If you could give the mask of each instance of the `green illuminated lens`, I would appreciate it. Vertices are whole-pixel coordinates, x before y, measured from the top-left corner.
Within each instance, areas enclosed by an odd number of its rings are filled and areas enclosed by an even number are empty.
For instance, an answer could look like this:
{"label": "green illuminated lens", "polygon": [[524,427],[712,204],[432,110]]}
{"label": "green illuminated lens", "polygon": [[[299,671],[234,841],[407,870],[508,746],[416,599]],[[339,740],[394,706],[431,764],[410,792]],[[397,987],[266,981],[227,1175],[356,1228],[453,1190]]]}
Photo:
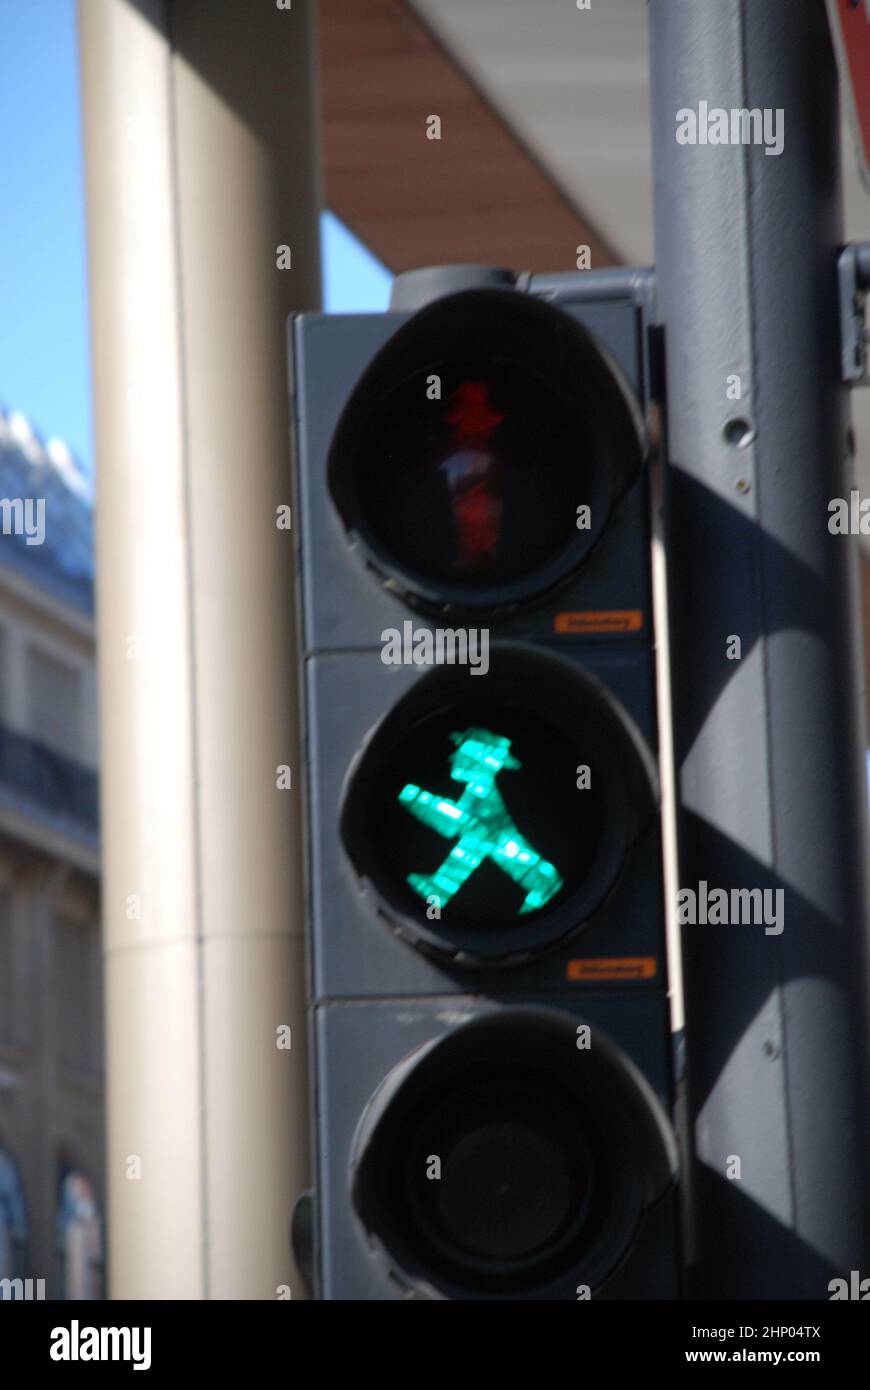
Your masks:
{"label": "green illuminated lens", "polygon": [[544,859],[521,834],[513,822],[495,782],[501,770],[518,770],[522,764],[510,754],[510,740],[487,730],[473,727],[462,734],[450,734],[458,750],[451,756],[451,777],[467,786],[457,801],[451,801],[408,782],[402,789],[397,800],[416,818],[448,839],[457,841],[439,868],[431,875],[409,874],[406,882],[425,900],[433,896],[444,907],[487,857],[526,891],[519,913],[528,913],[542,908],[564,884],[554,865]]}

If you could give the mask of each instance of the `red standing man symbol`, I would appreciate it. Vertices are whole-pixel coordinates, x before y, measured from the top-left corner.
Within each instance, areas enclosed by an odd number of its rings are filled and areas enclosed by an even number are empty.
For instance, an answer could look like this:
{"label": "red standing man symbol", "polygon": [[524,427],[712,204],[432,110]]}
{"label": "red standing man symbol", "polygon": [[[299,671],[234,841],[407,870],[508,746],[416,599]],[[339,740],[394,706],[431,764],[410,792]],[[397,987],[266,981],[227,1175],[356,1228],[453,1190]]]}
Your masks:
{"label": "red standing man symbol", "polygon": [[465,569],[474,569],[495,561],[503,507],[497,484],[497,462],[491,446],[493,432],[505,417],[490,406],[487,385],[482,382],[467,382],[458,387],[449,398],[446,418],[451,427],[451,453],[438,467],[445,473],[452,505],[458,565]]}

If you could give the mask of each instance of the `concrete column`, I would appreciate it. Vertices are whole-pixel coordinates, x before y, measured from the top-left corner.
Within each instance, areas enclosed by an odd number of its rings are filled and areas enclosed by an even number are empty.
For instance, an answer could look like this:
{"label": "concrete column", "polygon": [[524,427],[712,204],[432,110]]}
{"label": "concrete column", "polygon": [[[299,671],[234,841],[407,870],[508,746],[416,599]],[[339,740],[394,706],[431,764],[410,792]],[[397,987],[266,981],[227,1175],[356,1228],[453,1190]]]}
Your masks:
{"label": "concrete column", "polygon": [[[276,526],[276,510],[290,500],[284,328],[290,310],[316,307],[319,296],[313,6],[299,0],[287,11],[268,0],[182,0],[79,0],[97,456],[97,547],[107,1021],[109,1270],[113,1298],[273,1298],[282,1284],[303,1296],[288,1250],[292,1201],[307,1182],[307,1116],[299,792],[277,789],[276,768],[298,765],[291,535]],[[282,1024],[292,1028],[292,1050],[275,1045]],[[277,269],[281,245],[290,247],[291,270]]]}

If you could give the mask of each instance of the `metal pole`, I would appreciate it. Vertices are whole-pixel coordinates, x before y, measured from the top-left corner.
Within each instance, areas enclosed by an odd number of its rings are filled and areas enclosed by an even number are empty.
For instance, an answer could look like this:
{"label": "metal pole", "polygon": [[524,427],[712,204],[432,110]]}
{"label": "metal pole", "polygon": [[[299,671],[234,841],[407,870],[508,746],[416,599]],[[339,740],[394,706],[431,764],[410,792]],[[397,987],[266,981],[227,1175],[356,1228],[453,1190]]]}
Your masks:
{"label": "metal pole", "polygon": [[[317,305],[319,295],[312,5],[226,0],[80,0],[98,491],[97,549],[107,1023],[108,1173],[111,1293],[116,1298],[267,1298],[304,1296],[288,1246],[292,1202],[307,1180],[304,968],[298,811],[291,535],[277,526],[277,509],[290,503],[284,332],[290,311]],[[290,764],[292,790],[282,790],[277,769]],[[279,246],[288,246],[291,269],[279,269]]]}
{"label": "metal pole", "polygon": [[[855,633],[857,540],[828,533],[829,499],[849,496],[848,414],[840,373],[837,266],[841,227],[836,73],[822,0],[767,4],[752,0],[649,0],[658,313],[664,329],[668,433],[667,514],[676,754],[681,811],[681,886],[783,890],[782,928],[732,924],[684,925],[689,1108],[696,1151],[692,1293],[701,1297],[828,1298],[828,1280],[870,1267],[868,1197],[866,789]],[[680,143],[689,109],[702,120],[712,108],[770,111],[766,143]],[[778,118],[785,143],[775,149]]]}

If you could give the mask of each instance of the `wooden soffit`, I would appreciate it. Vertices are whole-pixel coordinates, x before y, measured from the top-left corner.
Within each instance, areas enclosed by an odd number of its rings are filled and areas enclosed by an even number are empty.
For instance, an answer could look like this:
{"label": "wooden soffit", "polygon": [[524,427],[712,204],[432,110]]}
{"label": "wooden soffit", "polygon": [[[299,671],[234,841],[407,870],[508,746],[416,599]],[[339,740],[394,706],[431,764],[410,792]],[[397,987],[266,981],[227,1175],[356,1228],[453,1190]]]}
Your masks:
{"label": "wooden soffit", "polygon": [[[589,245],[593,269],[611,265],[618,259],[580,211],[572,205],[418,17],[402,0],[319,0],[319,29],[322,136],[326,204],[392,272],[450,262],[480,263],[541,271],[575,270],[577,246]],[[441,140],[427,138],[427,117],[441,118]]]}

